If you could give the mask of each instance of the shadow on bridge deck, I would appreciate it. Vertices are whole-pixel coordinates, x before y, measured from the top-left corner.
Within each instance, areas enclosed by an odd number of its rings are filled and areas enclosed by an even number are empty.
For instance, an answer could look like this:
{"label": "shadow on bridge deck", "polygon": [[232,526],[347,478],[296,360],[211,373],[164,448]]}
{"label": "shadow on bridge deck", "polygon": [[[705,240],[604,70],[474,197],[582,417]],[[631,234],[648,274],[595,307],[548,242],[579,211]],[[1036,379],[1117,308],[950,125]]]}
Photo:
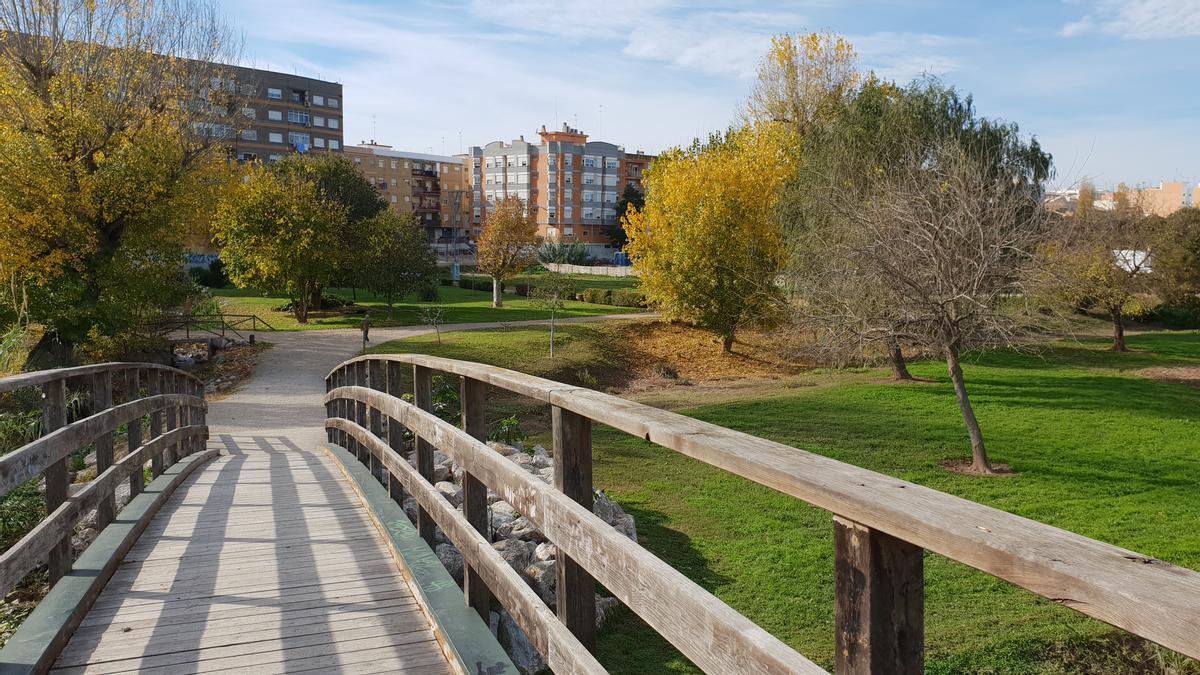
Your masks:
{"label": "shadow on bridge deck", "polygon": [[319,449],[305,450],[285,437],[222,434],[209,442],[224,454],[194,474],[173,495],[126,558],[55,664],[55,672],[127,672],[190,673],[251,670],[256,673],[337,672],[449,672],[449,667],[428,621],[345,477]]}

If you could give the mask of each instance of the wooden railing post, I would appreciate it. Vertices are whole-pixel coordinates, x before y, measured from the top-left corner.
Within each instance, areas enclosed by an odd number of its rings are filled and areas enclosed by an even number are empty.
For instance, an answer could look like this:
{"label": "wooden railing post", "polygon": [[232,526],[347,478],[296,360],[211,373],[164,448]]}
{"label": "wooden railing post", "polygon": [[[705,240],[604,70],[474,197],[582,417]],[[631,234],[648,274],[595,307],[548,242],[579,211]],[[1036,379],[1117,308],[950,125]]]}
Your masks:
{"label": "wooden railing post", "polygon": [[[462,377],[460,388],[460,402],[463,430],[480,441],[486,441],[486,424],[485,411],[487,384],[474,378]],[[464,472],[462,477],[463,499],[463,513],[469,524],[486,539],[488,535],[487,486],[468,472]],[[491,594],[483,580],[470,564],[466,564],[464,572],[464,588],[467,604],[477,612],[486,623],[490,619]]]}
{"label": "wooden railing post", "polygon": [[[166,407],[166,417],[164,433],[174,430],[178,427],[178,406],[173,404]],[[164,372],[163,385],[163,393],[168,394],[174,394],[178,392],[178,381],[174,373],[168,372]],[[178,454],[179,446],[176,444],[171,444],[164,452],[166,459],[165,466],[170,466],[179,460]]]}
{"label": "wooden railing post", "polygon": [[[387,439],[389,447],[398,455],[403,458],[405,428],[395,418],[387,417]],[[401,396],[403,387],[402,374],[402,363],[388,361],[387,366],[387,380],[386,389],[388,394],[397,398]],[[403,488],[399,478],[389,472],[388,479],[388,490],[393,501],[402,506],[404,499]]]}
{"label": "wooden railing post", "polygon": [[[592,456],[591,419],[553,405],[552,410],[552,423],[555,487],[567,496],[591,511],[593,506],[592,483]],[[560,552],[558,557],[557,610],[559,618],[588,650],[594,652],[596,644],[594,579],[583,567]]]}
{"label": "wooden railing post", "polygon": [[[422,410],[432,412],[432,371],[426,367],[415,365],[414,370],[414,404]],[[432,484],[434,475],[433,456],[434,449],[430,443],[417,434],[416,449],[416,467],[420,475]],[[432,547],[435,545],[435,524],[431,516],[424,507],[418,507],[418,534]]]}
{"label": "wooden railing post", "polygon": [[[335,410],[337,405],[336,401],[331,400],[325,403],[326,415],[327,419],[335,417]],[[327,377],[325,383],[325,390],[327,395],[335,386],[336,370]],[[336,444],[336,430],[332,428],[327,428],[327,442],[331,444]]]}
{"label": "wooden railing post", "polygon": [[[99,413],[111,407],[112,403],[112,371],[105,371],[92,376],[92,388],[93,413]],[[95,442],[97,476],[113,465],[114,457],[114,452],[112,432],[101,435]],[[97,528],[102,529],[111,523],[115,515],[115,495],[111,493],[101,500],[97,507]]]}
{"label": "wooden railing post", "polygon": [[834,516],[836,605],[835,610],[836,640],[836,673],[841,675],[908,674],[918,675],[923,672],[924,606],[923,549],[914,545],[847,519]]}
{"label": "wooden railing post", "polygon": [[[372,390],[382,391],[386,390],[383,373],[383,363],[378,360],[370,360],[368,364],[368,385]],[[369,412],[370,432],[377,438],[383,438],[383,420],[382,413],[377,409],[371,408]],[[375,453],[370,452],[369,466],[371,474],[382,483],[382,477],[381,470],[382,464],[379,457]]]}
{"label": "wooden railing post", "polygon": [[[67,425],[66,384],[65,379],[55,379],[43,385],[43,436]],[[44,496],[47,514],[52,513],[67,500],[69,491],[69,480],[67,458],[65,457],[50,465],[43,473],[45,481],[45,491]],[[69,531],[51,550],[49,556],[49,584],[52,586],[71,570],[71,537]]]}
{"label": "wooden railing post", "polygon": [[[354,364],[355,385],[361,387],[368,387],[367,362],[359,361]],[[368,428],[366,403],[357,401],[352,404],[354,409],[354,420],[360,427]],[[369,464],[370,451],[367,445],[362,443],[356,443],[358,460],[365,465]]]}
{"label": "wooden railing post", "polygon": [[[140,399],[140,369],[132,368],[126,372],[126,401],[130,402]],[[129,452],[135,452],[142,444],[142,417],[130,421],[127,427],[127,443]],[[130,500],[140,494],[144,485],[144,465],[139,465],[129,477]]]}
{"label": "wooden railing post", "polygon": [[[147,370],[148,382],[148,396],[159,396],[163,390],[163,371],[156,369]],[[162,435],[163,431],[163,411],[159,409],[150,412],[149,441]],[[163,452],[156,452],[151,459],[151,472],[152,478],[156,478],[162,474],[164,469],[163,462]]]}

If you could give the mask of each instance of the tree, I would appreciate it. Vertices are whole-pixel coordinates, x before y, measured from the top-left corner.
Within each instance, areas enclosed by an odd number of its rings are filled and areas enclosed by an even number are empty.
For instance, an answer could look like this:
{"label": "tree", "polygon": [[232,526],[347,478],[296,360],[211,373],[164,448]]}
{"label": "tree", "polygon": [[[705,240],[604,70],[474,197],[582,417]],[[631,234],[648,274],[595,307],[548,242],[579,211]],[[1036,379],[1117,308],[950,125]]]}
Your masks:
{"label": "tree", "polygon": [[436,255],[430,246],[425,232],[417,224],[412,214],[400,214],[390,209],[385,209],[367,220],[364,224],[368,234],[366,247],[361,250],[356,270],[365,287],[384,298],[388,308],[388,320],[394,317],[394,302],[436,282]]}
{"label": "tree", "polygon": [[854,48],[844,37],[827,33],[812,33],[807,35],[779,35],[772,38],[771,46],[758,68],[757,79],[747,102],[743,117],[747,123],[777,122],[786,124],[802,135],[837,112],[860,80]]}
{"label": "tree", "polygon": [[644,208],[645,200],[644,194],[634,183],[627,183],[615,208],[617,218],[615,222],[605,225],[604,232],[618,250],[623,250],[629,241],[624,228],[626,219],[631,207],[635,212],[639,212]]}
{"label": "tree", "polygon": [[1196,308],[1200,306],[1200,206],[1177,210],[1165,219],[1162,244],[1158,248],[1153,259],[1153,278],[1158,294],[1168,303]]}
{"label": "tree", "polygon": [[574,283],[570,277],[564,274],[551,272],[540,276],[531,289],[529,296],[535,306],[545,309],[550,313],[550,333],[549,354],[553,359],[555,350],[555,323],[556,315],[574,295],[575,289]]}
{"label": "tree", "polygon": [[230,123],[238,106],[220,61],[236,60],[236,42],[211,3],[176,0],[64,0],[51,3],[17,0],[0,6],[0,198],[0,273],[4,278],[4,301],[21,306],[23,319],[47,326],[30,360],[60,361],[73,358],[74,348],[92,335],[115,336],[127,333],[154,314],[183,300],[191,285],[181,271],[183,233],[202,225],[229,175],[219,138],[234,133]]}
{"label": "tree", "polygon": [[896,290],[858,267],[857,260],[829,253],[853,245],[860,233],[847,216],[879,189],[880,182],[904,175],[928,163],[936,149],[952,142],[977,161],[988,177],[1011,182],[1020,192],[1038,191],[1050,171],[1050,160],[1034,139],[1024,140],[1015,125],[977,117],[972,101],[932,79],[921,79],[904,88],[868,75],[847,100],[844,107],[810,130],[805,139],[800,169],[784,189],[779,211],[789,249],[789,261],[785,274],[794,292],[790,309],[800,329],[817,333],[816,349],[823,355],[839,362],[864,355],[872,347],[888,355],[897,379],[909,379],[903,349],[922,346],[925,342],[904,304],[896,296]]}
{"label": "tree", "polygon": [[1168,247],[1165,221],[1155,216],[1145,216],[1136,197],[1119,190],[1116,210],[1086,209],[1064,223],[1058,237],[1043,248],[1044,265],[1043,290],[1079,309],[1096,309],[1107,314],[1112,324],[1113,351],[1128,351],[1125,339],[1125,328],[1129,317],[1145,312],[1158,304],[1159,298],[1155,294],[1155,274],[1151,273],[1156,257]]}
{"label": "tree", "polygon": [[477,243],[477,269],[493,278],[493,307],[502,307],[501,286],[503,281],[516,275],[535,261],[540,240],[537,234],[537,226],[520,198],[511,196],[500,200],[488,214],[486,224]]}
{"label": "tree", "polygon": [[345,256],[342,235],[346,229],[347,211],[345,206],[323,197],[313,179],[286,171],[279,172],[257,166],[218,206],[215,223],[215,240],[221,248],[230,277],[240,286],[252,286],[264,291],[286,293],[291,299],[293,312],[298,322],[307,323],[312,297],[330,282],[338,272]]}
{"label": "tree", "polygon": [[[347,157],[339,153],[308,155],[293,153],[272,164],[272,171],[286,180],[303,180],[311,182],[320,198],[342,206],[347,214],[339,236],[341,253],[335,274],[330,279],[330,283],[347,285],[353,288],[369,286],[370,277],[364,274],[363,258],[367,255],[371,245],[371,238],[376,235],[373,218],[388,209],[388,204],[377,189]],[[320,308],[323,288],[314,288],[308,304],[313,308]]]}
{"label": "tree", "polygon": [[707,143],[696,142],[688,149],[673,148],[659,157],[646,175],[647,196],[644,211],[629,213],[625,226],[629,238],[628,251],[641,273],[641,286],[650,302],[660,307],[668,318],[686,320],[718,335],[724,352],[731,352],[738,329],[766,319],[777,305],[778,291],[774,283],[784,261],[784,251],[774,212],[778,189],[793,168],[789,148],[794,147],[794,138],[782,124],[768,123],[711,136]]}

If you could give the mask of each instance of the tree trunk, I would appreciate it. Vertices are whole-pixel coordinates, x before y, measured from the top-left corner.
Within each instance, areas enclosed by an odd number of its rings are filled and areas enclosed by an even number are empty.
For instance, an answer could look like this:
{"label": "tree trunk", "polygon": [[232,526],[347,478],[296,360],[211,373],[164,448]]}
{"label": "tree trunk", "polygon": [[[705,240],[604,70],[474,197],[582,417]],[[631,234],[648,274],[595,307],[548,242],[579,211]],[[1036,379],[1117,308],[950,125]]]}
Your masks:
{"label": "tree trunk", "polygon": [[735,334],[733,333],[722,336],[722,352],[726,354],[732,353],[732,349],[735,339]]}
{"label": "tree trunk", "polygon": [[317,287],[308,294],[307,307],[313,309],[321,309],[322,305],[322,288]]}
{"label": "tree trunk", "polygon": [[502,307],[501,286],[501,280],[493,275],[493,307],[496,308]]}
{"label": "tree trunk", "polygon": [[981,473],[995,473],[988,459],[981,430],[972,408],[965,385],[964,377],[959,361],[959,355],[956,348],[951,347],[946,349],[946,357],[949,373],[954,385],[957,401],[971,440],[972,452],[972,469]]}
{"label": "tree trunk", "polygon": [[351,288],[352,292],[352,302],[357,302],[357,296],[356,287],[352,286]]}
{"label": "tree trunk", "polygon": [[1113,325],[1113,340],[1112,351],[1119,352],[1124,352],[1128,351],[1125,339],[1125,331],[1123,315],[1121,309],[1112,309],[1110,313]]}
{"label": "tree trunk", "polygon": [[888,341],[889,347],[890,357],[894,378],[898,380],[908,380],[910,381],[914,379],[906,367],[906,361],[901,347],[897,341],[893,339]]}

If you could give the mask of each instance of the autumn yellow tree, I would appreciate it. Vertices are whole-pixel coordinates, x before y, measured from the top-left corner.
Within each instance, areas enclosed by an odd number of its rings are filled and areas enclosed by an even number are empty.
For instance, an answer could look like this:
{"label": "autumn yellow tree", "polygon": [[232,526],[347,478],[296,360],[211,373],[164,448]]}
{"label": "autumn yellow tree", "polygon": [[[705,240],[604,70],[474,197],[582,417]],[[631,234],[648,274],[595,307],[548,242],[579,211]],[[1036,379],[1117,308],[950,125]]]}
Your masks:
{"label": "autumn yellow tree", "polygon": [[731,352],[738,330],[770,315],[779,297],[774,282],[786,258],[774,212],[779,188],[793,170],[794,134],[782,123],[763,123],[722,134],[713,134],[705,144],[698,141],[687,149],[674,148],[660,155],[645,177],[646,201],[642,212],[631,209],[626,213],[627,250],[641,274],[641,286],[650,302],[661,309],[667,317],[689,321],[718,335],[724,352]]}
{"label": "autumn yellow tree", "polygon": [[20,301],[24,320],[47,327],[30,361],[42,366],[74,358],[74,347],[94,336],[113,336],[127,332],[150,315],[179,301],[188,288],[181,274],[183,234],[206,218],[216,194],[227,184],[227,164],[219,139],[233,131],[228,120],[236,106],[220,67],[212,64],[233,58],[235,42],[211,4],[181,0],[16,0],[0,5],[0,193],[0,273],[9,303]]}
{"label": "autumn yellow tree", "polygon": [[503,281],[516,275],[535,261],[540,240],[537,233],[537,226],[522,200],[514,195],[499,200],[488,212],[486,224],[477,243],[477,269],[493,278],[493,307],[502,307],[501,289]]}
{"label": "autumn yellow tree", "polygon": [[805,134],[815,125],[834,116],[844,101],[852,92],[861,79],[853,46],[844,37],[828,33],[813,33],[806,35],[779,35],[772,38],[771,46],[759,66],[756,80],[742,116],[749,123],[778,122],[788,125],[801,134]]}

